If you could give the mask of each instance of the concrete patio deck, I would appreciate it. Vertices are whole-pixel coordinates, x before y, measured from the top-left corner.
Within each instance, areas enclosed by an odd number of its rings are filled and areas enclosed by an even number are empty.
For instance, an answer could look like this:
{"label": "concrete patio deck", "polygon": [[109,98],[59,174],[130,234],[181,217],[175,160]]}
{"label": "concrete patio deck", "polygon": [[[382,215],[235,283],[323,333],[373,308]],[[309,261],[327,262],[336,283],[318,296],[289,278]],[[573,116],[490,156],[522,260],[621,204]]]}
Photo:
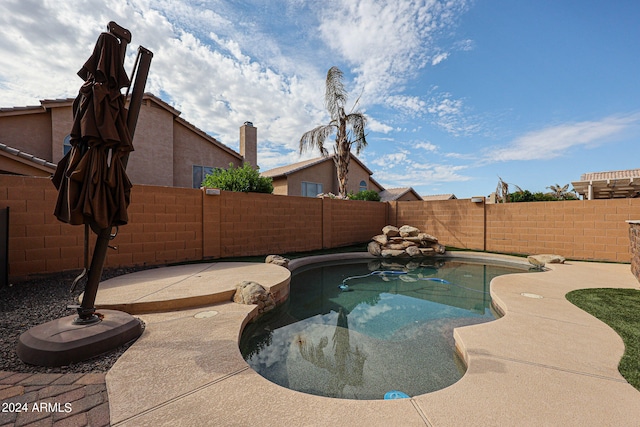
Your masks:
{"label": "concrete patio deck", "polygon": [[[106,375],[111,421],[113,426],[204,425],[237,426],[257,425],[317,426],[334,424],[361,426],[473,426],[551,425],[578,426],[636,426],[640,424],[640,392],[627,383],[616,369],[624,350],[623,341],[611,328],[568,302],[563,295],[574,289],[601,287],[640,288],[628,265],[577,262],[550,266],[550,271],[538,274],[517,274],[497,277],[491,284],[492,298],[506,315],[493,322],[455,329],[456,344],[467,362],[468,370],[460,381],[440,391],[401,400],[357,401],[313,396],[283,388],[268,381],[252,370],[243,359],[238,348],[239,336],[247,319],[255,314],[255,307],[223,302],[209,306],[169,312],[141,314],[147,326],[140,339],[123,355]],[[155,279],[140,280],[142,272],[120,277],[117,284],[104,282],[100,289],[111,289],[124,305],[172,286],[169,282],[179,282],[182,289],[194,289],[205,285],[201,278],[183,266],[154,270]],[[246,266],[251,273],[236,264],[234,273],[208,287],[207,296],[215,286],[224,292],[241,280],[261,280],[246,276],[257,274],[254,266]],[[267,266],[271,270],[270,280],[283,286],[279,274],[289,274],[281,267]],[[462,255],[506,260],[508,257],[466,253]]]}

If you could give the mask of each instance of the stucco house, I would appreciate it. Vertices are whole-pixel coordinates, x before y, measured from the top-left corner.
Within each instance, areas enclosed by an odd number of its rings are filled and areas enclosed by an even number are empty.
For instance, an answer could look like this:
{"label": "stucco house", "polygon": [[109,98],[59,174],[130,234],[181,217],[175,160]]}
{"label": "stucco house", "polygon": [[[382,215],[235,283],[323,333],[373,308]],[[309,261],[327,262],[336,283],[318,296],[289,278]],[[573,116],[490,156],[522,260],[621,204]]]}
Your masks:
{"label": "stucco house", "polygon": [[[130,157],[126,172],[133,183],[163,186],[195,188],[199,187],[203,176],[214,168],[226,168],[232,163],[239,166],[246,162],[257,165],[257,130],[249,121],[240,127],[240,154],[180,117],[180,112],[153,94],[145,93],[133,142],[135,150]],[[39,106],[0,108],[0,173],[42,176],[48,176],[54,171],[57,163],[70,148],[69,137],[73,117],[72,110],[73,99],[42,100]]]}
{"label": "stucco house", "polygon": [[[261,172],[262,176],[273,178],[273,194],[299,196],[314,197],[321,193],[329,193],[338,194],[337,170],[332,155],[311,159]],[[349,167],[347,186],[347,192],[357,193],[362,190],[373,190],[379,193],[385,189],[370,176],[374,173],[369,169],[355,156],[351,154],[351,161]]]}

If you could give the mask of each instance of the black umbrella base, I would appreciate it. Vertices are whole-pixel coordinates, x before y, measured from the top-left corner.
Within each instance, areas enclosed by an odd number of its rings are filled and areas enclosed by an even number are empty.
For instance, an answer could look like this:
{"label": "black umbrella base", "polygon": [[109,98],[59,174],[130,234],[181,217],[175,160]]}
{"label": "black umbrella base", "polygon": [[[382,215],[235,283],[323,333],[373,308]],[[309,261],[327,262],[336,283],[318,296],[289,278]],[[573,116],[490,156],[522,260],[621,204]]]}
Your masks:
{"label": "black umbrella base", "polygon": [[97,322],[89,324],[73,324],[78,315],[73,315],[54,320],[34,327],[26,331],[20,336],[17,348],[17,354],[23,362],[34,365],[43,366],[62,366],[86,360],[115,349],[128,342],[136,339],[143,333],[142,325],[140,321],[127,313],[113,310],[101,310],[95,314],[101,319]]}

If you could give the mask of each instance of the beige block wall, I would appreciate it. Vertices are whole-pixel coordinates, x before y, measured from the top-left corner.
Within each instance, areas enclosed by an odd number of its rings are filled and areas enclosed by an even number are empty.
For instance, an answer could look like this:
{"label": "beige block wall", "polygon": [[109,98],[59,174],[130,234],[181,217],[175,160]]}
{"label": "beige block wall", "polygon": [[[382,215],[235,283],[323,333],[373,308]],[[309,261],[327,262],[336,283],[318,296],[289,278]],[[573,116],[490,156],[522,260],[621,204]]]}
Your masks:
{"label": "beige block wall", "polygon": [[106,266],[149,265],[156,265],[177,262],[198,260],[203,258],[203,223],[202,192],[198,189],[187,189],[139,185],[133,187],[129,209],[129,223],[121,228],[113,244],[119,249],[108,253]]}
{"label": "beige block wall", "polygon": [[390,209],[390,218],[395,219],[395,224],[399,227],[406,224],[414,226],[429,234],[436,236],[441,244],[463,249],[484,250],[484,205],[473,203],[468,199],[456,199],[443,201],[422,201],[396,202],[394,208]]}
{"label": "beige block wall", "polygon": [[[220,215],[220,245],[221,257],[260,255],[307,251],[322,248],[322,199],[250,193],[222,192]],[[205,198],[206,204],[210,198]]]}
{"label": "beige block wall", "polygon": [[0,143],[2,143],[48,161],[52,161],[52,148],[50,142],[52,137],[51,120],[51,114],[43,109],[35,113],[19,115],[5,116],[0,117]]}
{"label": "beige block wall", "polygon": [[330,248],[350,245],[369,241],[371,237],[381,233],[382,228],[388,224],[387,211],[386,203],[365,201],[330,199],[324,197],[323,215],[326,229],[324,245],[325,248]]}
{"label": "beige block wall", "polygon": [[628,227],[626,221],[640,216],[640,199],[611,199],[606,200],[493,204],[487,205],[487,250],[508,253],[557,253],[567,258],[587,260],[604,260],[620,262],[630,262]]}
{"label": "beige block wall", "polygon": [[195,133],[179,122],[174,122],[173,135],[174,140],[173,147],[173,185],[177,187],[192,188],[192,176],[193,178],[192,165],[227,168],[231,162],[238,167],[242,162],[239,158],[216,147],[210,142]]}
{"label": "beige block wall", "polygon": [[174,182],[173,175],[173,114],[166,110],[159,107],[149,100],[145,100],[141,109],[133,142],[135,151],[130,154],[127,172],[133,184],[142,184],[172,187]]}
{"label": "beige block wall", "polygon": [[[223,192],[218,196],[206,196],[202,190],[140,185],[133,188],[129,210],[130,222],[121,228],[113,243],[118,249],[108,251],[106,266],[154,265],[223,257],[306,251],[366,242],[387,224],[416,226],[437,237],[448,246],[496,252],[525,254],[554,252],[571,259],[631,262],[630,231],[626,221],[640,217],[640,199],[523,203],[488,205],[472,203],[469,199],[425,202],[395,202],[385,203]],[[9,273],[12,278],[36,274],[79,269],[83,266],[83,227],[61,223],[52,215],[58,193],[48,178],[0,175],[0,208],[10,207],[9,253]]]}
{"label": "beige block wall", "polygon": [[[111,244],[119,249],[108,251],[105,267],[141,265],[155,265],[173,262],[201,260],[203,243],[202,192],[198,190],[147,186],[133,186],[129,210],[129,224],[120,227],[118,234]],[[68,225],[57,220],[53,213],[58,194],[50,179],[43,178],[0,175],[0,207],[10,207],[9,252],[9,274],[14,277],[35,274],[79,269],[83,267],[84,227]],[[95,242],[94,234],[90,234],[91,249]]]}

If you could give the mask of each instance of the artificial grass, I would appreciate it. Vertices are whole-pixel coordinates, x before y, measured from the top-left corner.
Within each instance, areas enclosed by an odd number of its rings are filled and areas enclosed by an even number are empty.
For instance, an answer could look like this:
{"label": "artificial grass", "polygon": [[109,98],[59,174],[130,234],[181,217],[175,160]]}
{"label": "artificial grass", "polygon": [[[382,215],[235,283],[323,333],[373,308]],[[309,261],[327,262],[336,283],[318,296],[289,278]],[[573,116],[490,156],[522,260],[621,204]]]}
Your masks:
{"label": "artificial grass", "polygon": [[604,322],[616,331],[624,341],[625,351],[618,368],[622,376],[634,387],[640,391],[640,290],[628,289],[597,288],[576,290],[568,293],[565,297],[573,304]]}

